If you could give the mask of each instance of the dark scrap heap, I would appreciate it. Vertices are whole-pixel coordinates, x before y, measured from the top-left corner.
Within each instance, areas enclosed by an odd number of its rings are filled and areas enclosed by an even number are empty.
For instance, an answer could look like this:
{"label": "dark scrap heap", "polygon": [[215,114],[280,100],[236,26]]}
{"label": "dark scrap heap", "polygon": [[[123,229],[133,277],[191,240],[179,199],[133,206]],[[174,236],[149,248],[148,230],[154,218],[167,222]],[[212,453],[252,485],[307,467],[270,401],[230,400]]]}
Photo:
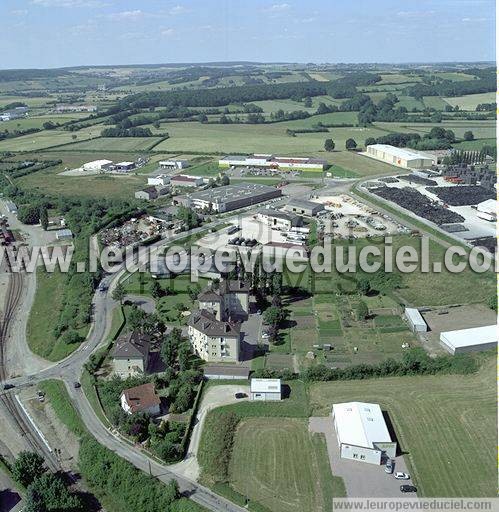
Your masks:
{"label": "dark scrap heap", "polygon": [[481,186],[471,185],[469,186],[439,187],[427,187],[428,191],[433,193],[446,204],[453,206],[476,205],[486,200],[495,198],[495,194],[490,190]]}
{"label": "dark scrap heap", "polygon": [[418,216],[439,225],[453,223],[459,223],[465,220],[462,216],[444,207],[417,191],[409,187],[400,188],[388,187],[380,187],[369,191],[414,213]]}

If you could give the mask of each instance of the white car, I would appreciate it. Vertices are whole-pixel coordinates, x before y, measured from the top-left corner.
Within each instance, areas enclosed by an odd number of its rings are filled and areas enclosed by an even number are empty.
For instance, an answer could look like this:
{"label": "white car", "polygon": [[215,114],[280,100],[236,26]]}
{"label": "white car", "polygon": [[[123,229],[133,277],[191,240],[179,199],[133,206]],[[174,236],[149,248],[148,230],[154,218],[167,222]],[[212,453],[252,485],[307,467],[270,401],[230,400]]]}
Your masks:
{"label": "white car", "polygon": [[402,472],[395,472],[394,476],[396,479],[403,480],[408,480],[410,479],[410,475],[406,473]]}

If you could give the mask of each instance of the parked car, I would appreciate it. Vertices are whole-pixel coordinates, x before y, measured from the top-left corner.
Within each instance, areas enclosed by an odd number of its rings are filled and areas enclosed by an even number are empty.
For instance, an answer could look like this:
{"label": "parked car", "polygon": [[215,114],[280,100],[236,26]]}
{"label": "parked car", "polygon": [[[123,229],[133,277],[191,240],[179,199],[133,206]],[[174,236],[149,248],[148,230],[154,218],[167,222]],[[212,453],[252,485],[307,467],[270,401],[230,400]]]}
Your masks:
{"label": "parked car", "polygon": [[392,459],[388,459],[385,466],[385,472],[389,474],[392,474],[394,469],[394,465]]}
{"label": "parked car", "polygon": [[239,392],[234,394],[236,399],[241,399],[246,398],[249,396],[245,393]]}
{"label": "parked car", "polygon": [[77,389],[81,387],[81,384],[79,382],[75,381],[74,384],[74,388]]}
{"label": "parked car", "polygon": [[44,402],[45,393],[42,391],[38,391],[37,393],[37,397],[40,402]]}
{"label": "parked car", "polygon": [[262,338],[264,338],[265,339],[270,337],[269,333],[265,332],[262,333]]}
{"label": "parked car", "polygon": [[5,384],[4,383],[3,388],[4,390],[8,390],[13,388],[16,387],[12,384],[7,384],[9,383]]}
{"label": "parked car", "polygon": [[400,491],[404,493],[411,492],[417,492],[417,488],[415,486],[411,485],[401,485],[400,487]]}
{"label": "parked car", "polygon": [[408,480],[410,479],[410,475],[406,473],[402,472],[395,472],[394,477],[397,479],[404,480]]}

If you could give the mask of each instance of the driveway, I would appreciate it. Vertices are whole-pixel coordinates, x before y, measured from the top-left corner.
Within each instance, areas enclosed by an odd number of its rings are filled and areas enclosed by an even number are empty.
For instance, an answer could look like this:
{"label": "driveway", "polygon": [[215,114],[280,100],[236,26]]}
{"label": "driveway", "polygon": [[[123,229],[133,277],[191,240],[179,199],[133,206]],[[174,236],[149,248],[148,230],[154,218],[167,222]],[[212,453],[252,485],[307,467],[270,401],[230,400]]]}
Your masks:
{"label": "driveway", "polygon": [[156,310],[156,302],[153,298],[141,295],[133,294],[126,295],[124,300],[131,302],[146,313],[154,313]]}
{"label": "driveway", "polygon": [[197,454],[203,426],[207,413],[211,410],[221,406],[230,404],[249,399],[235,399],[235,393],[245,393],[249,396],[249,386],[245,385],[216,385],[211,387],[205,392],[201,403],[199,407],[194,427],[192,431],[187,457],[182,461],[170,467],[176,473],[180,473],[185,477],[192,480],[199,480],[200,469],[197,460]]}
{"label": "driveway", "polygon": [[262,315],[254,314],[250,314],[247,320],[242,323],[241,328],[241,361],[247,361],[253,359],[253,354],[261,338],[262,319]]}
{"label": "driveway", "polygon": [[[393,475],[385,474],[384,466],[380,466],[341,458],[338,444],[331,417],[311,417],[309,421],[309,431],[316,433],[324,433],[326,438],[328,454],[333,475],[343,477],[348,497],[401,497],[405,495],[400,492],[400,484],[412,484],[412,480],[396,480]],[[409,472],[402,456],[396,456],[394,471]]]}

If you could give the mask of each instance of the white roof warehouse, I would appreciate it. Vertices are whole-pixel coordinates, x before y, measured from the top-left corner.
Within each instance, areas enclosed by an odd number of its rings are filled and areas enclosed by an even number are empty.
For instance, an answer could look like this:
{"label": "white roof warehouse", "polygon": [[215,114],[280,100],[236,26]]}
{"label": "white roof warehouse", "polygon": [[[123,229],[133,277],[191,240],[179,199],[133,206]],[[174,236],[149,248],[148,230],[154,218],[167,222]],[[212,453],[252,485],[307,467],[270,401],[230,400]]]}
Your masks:
{"label": "white roof warehouse", "polygon": [[371,157],[399,167],[408,168],[424,168],[431,167],[434,162],[430,156],[407,149],[406,149],[384,144],[374,144],[368,146],[365,154]]}
{"label": "white roof warehouse", "polygon": [[397,443],[392,441],[379,404],[356,402],[333,404],[332,417],[342,458],[350,459],[375,464],[381,464],[385,456],[392,457],[396,455]]}
{"label": "white roof warehouse", "polygon": [[487,350],[497,346],[498,338],[498,329],[496,323],[494,325],[458,330],[443,332],[440,335],[440,341],[443,347],[452,354],[456,354],[470,352]]}

